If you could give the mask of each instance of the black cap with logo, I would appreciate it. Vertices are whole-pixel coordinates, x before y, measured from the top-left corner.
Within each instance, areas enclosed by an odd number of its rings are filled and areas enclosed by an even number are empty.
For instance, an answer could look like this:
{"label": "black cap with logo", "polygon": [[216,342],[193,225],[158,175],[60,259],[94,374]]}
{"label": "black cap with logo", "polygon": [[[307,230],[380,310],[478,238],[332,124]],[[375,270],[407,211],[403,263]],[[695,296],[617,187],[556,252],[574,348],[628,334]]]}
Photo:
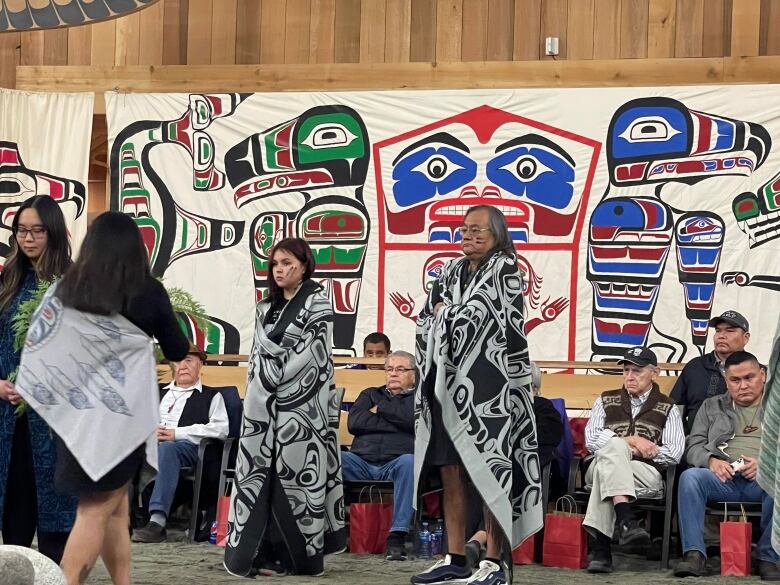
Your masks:
{"label": "black cap with logo", "polygon": [[724,322],[737,327],[742,328],[745,332],[749,332],[749,324],[746,318],[741,314],[732,310],[727,310],[720,315],[712,318],[709,322],[709,327],[716,327],[719,323]]}
{"label": "black cap with logo", "polygon": [[638,346],[630,348],[626,351],[621,359],[617,363],[622,365],[623,364],[630,363],[642,367],[649,366],[647,365],[657,366],[657,357],[653,351],[643,346]]}

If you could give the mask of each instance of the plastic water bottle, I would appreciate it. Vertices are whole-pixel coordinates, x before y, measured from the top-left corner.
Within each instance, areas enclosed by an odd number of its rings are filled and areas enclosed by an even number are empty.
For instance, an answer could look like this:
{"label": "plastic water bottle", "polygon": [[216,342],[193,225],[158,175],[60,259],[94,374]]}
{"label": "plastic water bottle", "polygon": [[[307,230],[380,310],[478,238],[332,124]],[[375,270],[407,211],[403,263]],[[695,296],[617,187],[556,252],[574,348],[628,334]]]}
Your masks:
{"label": "plastic water bottle", "polygon": [[441,548],[441,544],[439,527],[435,523],[429,527],[431,536],[430,540],[431,542],[431,556],[436,557],[440,554]]}
{"label": "plastic water bottle", "polygon": [[443,554],[442,548],[443,544],[443,523],[441,519],[439,519],[434,530],[432,542],[435,542],[435,550],[431,552],[437,556]]}
{"label": "plastic water bottle", "polygon": [[428,530],[428,522],[422,522],[422,529],[418,533],[418,558],[423,560],[431,558],[431,534]]}

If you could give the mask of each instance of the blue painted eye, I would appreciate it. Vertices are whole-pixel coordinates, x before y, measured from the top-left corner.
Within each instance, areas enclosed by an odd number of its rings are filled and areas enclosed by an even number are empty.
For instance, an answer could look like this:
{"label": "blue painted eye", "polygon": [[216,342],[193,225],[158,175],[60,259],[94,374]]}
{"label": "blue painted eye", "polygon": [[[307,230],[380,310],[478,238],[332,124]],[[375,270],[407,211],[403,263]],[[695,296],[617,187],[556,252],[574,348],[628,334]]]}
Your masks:
{"label": "blue painted eye", "polygon": [[507,150],[489,161],[486,170],[488,179],[496,185],[514,195],[525,198],[548,207],[556,209],[565,209],[569,204],[573,196],[574,169],[571,163],[558,154],[544,148],[535,146],[522,146]]}
{"label": "blue painted eye", "polygon": [[426,147],[408,155],[396,163],[393,169],[392,176],[394,180],[393,193],[396,203],[403,208],[418,204],[433,198],[437,195],[444,195],[463,187],[476,178],[477,163],[461,152],[445,146],[440,147]]}

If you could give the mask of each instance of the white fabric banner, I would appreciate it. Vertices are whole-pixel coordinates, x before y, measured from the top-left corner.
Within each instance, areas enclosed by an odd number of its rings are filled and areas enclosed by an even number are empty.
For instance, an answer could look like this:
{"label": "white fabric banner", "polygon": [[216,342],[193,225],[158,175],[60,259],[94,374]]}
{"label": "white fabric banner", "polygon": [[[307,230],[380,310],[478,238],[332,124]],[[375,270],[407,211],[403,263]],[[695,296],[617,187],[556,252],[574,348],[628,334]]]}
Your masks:
{"label": "white fabric banner", "polygon": [[33,195],[49,195],[60,204],[70,234],[74,257],[85,234],[87,225],[87,188],[94,93],[35,93],[0,89],[0,263],[8,255],[12,221],[19,205]]}
{"label": "white fabric banner", "polygon": [[651,344],[662,361],[686,361],[711,347],[707,319],[726,309],[737,309],[751,321],[751,349],[765,360],[780,308],[780,273],[776,260],[780,231],[780,86],[732,86],[691,87],[234,94],[107,94],[112,206],[133,216],[143,231],[156,274],[194,294],[212,318],[206,331],[192,330],[211,353],[249,352],[256,297],[264,295],[269,246],[284,236],[302,236],[313,246],[318,264],[316,278],[327,286],[336,315],[334,349],[360,354],[364,335],[383,329],[398,350],[413,348],[414,318],[444,262],[459,255],[459,232],[465,210],[478,202],[496,205],[506,213],[526,277],[526,326],[532,358],[555,360],[613,359],[632,344]]}

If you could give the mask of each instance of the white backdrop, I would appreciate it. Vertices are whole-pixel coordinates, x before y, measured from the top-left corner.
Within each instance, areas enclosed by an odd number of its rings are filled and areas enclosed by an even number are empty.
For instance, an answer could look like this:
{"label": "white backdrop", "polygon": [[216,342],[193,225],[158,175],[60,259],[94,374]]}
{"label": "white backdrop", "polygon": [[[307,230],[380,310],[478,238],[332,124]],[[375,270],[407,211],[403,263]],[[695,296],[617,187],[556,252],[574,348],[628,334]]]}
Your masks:
{"label": "white backdrop", "polygon": [[705,320],[729,307],[743,312],[752,323],[751,349],[766,360],[780,309],[780,271],[777,260],[780,221],[780,88],[770,85],[657,88],[238,94],[106,94],[113,206],[132,215],[142,229],[158,276],[193,293],[214,319],[207,331],[195,331],[210,352],[249,351],[255,298],[263,294],[268,246],[285,235],[304,235],[317,253],[318,277],[332,294],[336,316],[336,348],[359,351],[363,336],[377,329],[386,331],[397,349],[413,347],[414,318],[442,262],[458,254],[456,229],[466,208],[476,202],[496,204],[506,212],[527,278],[527,330],[534,359],[599,359],[620,354],[623,347],[645,342],[655,347],[661,360],[685,361],[710,347]]}
{"label": "white backdrop", "polygon": [[21,202],[34,195],[49,195],[59,203],[64,214],[71,237],[74,255],[83,238],[87,225],[87,184],[94,95],[90,93],[61,94],[24,92],[0,89],[0,215],[0,263],[8,252],[13,218]]}

